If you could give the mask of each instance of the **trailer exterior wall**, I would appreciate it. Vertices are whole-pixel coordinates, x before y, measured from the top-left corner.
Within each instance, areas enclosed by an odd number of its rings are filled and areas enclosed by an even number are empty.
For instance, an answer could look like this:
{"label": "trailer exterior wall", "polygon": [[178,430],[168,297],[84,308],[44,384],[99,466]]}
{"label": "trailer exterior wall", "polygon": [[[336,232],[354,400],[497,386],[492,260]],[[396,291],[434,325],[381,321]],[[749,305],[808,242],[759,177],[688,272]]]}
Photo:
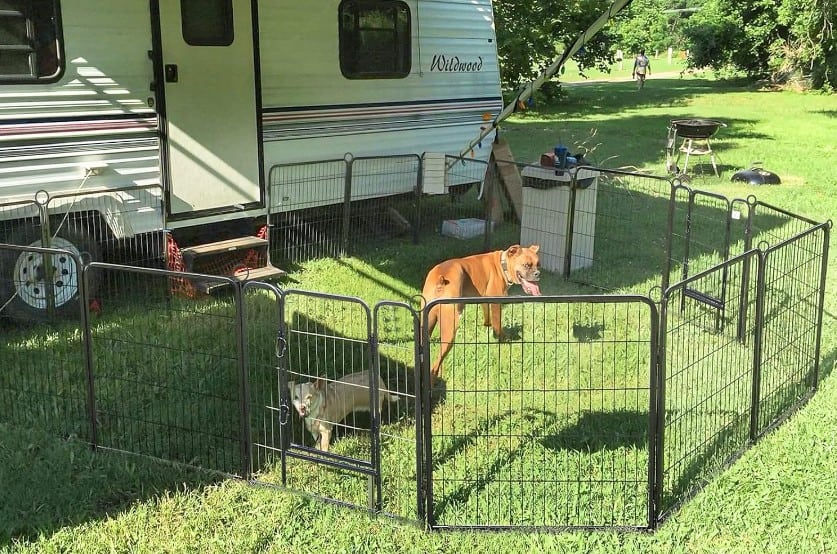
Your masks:
{"label": "trailer exterior wall", "polygon": [[[458,153],[464,143],[478,132],[486,114],[496,114],[502,106],[491,0],[407,1],[411,13],[412,67],[407,77],[392,79],[347,79],[340,71],[338,24],[339,2],[332,0],[310,3],[266,1],[253,2],[258,14],[255,48],[259,64],[254,89],[260,88],[261,100],[258,117],[265,175],[277,164],[342,158],[349,151],[356,157],[433,152]],[[0,84],[0,203],[32,199],[39,190],[54,195],[78,191],[158,184],[168,186],[160,163],[166,146],[159,113],[162,85],[155,82],[155,64],[158,72],[163,61],[153,38],[156,31],[148,0],[75,0],[61,2],[65,69],[58,82],[41,84]],[[169,228],[210,223],[227,219],[264,215],[266,206],[241,212],[200,214],[165,223]],[[471,153],[478,159],[489,158],[491,136]],[[140,233],[147,225],[141,222],[121,226]],[[399,190],[388,185],[385,195]],[[403,183],[405,192],[415,183]]]}

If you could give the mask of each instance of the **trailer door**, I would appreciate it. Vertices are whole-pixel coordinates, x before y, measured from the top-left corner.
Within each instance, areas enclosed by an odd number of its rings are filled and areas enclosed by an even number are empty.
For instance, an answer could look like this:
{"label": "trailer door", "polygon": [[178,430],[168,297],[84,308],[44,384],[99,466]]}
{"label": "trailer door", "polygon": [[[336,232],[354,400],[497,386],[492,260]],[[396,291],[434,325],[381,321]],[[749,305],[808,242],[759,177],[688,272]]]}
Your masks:
{"label": "trailer door", "polygon": [[164,120],[165,140],[163,159],[167,174],[169,212],[172,220],[238,211],[260,206],[263,198],[257,116],[257,89],[254,56],[254,17],[252,0],[155,0],[151,7],[158,14],[161,63],[158,79],[163,81],[160,110]]}

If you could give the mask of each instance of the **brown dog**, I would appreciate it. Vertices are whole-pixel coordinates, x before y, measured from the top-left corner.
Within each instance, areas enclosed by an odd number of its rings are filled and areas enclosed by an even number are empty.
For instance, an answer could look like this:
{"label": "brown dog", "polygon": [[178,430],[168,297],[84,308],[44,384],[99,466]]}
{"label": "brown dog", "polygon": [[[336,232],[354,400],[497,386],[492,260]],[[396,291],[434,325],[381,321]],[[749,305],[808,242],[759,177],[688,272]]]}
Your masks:
{"label": "brown dog", "polygon": [[[422,296],[425,303],[438,298],[483,297],[506,296],[511,285],[520,284],[526,294],[541,295],[538,283],[540,277],[539,246],[523,247],[519,245],[514,245],[503,251],[497,251],[444,261],[432,268],[425,279]],[[452,346],[465,304],[445,304],[434,305],[427,314],[428,336],[432,335],[436,325],[440,324],[441,345],[438,357],[431,367],[431,385],[441,375],[442,362]],[[502,304],[483,304],[484,326],[491,326],[495,337],[504,340],[501,315]]]}

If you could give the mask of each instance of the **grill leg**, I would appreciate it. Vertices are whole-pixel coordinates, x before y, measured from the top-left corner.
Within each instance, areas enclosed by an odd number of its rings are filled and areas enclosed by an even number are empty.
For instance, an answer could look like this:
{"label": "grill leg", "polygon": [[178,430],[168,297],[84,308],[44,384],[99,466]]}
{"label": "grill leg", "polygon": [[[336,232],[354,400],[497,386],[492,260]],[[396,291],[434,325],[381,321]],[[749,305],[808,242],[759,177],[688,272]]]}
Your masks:
{"label": "grill leg", "polygon": [[719,173],[716,161],[709,139],[707,139],[707,149],[710,155],[710,158],[713,168],[716,177],[719,177]]}
{"label": "grill leg", "polygon": [[681,173],[686,174],[687,170],[689,159],[690,154],[692,150],[692,139],[688,138],[684,140],[684,146],[686,146],[685,151],[685,158],[684,165],[682,169]]}

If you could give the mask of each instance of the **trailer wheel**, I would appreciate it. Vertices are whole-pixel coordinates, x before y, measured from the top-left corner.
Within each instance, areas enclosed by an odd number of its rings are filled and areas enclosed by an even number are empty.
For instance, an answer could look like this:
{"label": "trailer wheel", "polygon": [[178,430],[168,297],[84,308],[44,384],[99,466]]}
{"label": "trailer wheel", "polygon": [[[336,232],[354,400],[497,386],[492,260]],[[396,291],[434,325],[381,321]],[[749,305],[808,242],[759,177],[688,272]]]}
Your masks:
{"label": "trailer wheel", "polygon": [[[48,265],[45,255],[35,252],[0,250],[0,315],[19,320],[43,321],[50,317],[48,298],[51,294],[54,309],[53,316],[72,317],[78,315],[80,291],[80,269],[71,255],[53,254]],[[51,240],[51,247],[75,254],[85,263],[99,260],[101,256],[98,244],[86,234],[70,230],[62,230]],[[15,231],[5,240],[12,244],[35,247],[41,247],[40,227]],[[95,290],[96,283],[91,283]]]}

